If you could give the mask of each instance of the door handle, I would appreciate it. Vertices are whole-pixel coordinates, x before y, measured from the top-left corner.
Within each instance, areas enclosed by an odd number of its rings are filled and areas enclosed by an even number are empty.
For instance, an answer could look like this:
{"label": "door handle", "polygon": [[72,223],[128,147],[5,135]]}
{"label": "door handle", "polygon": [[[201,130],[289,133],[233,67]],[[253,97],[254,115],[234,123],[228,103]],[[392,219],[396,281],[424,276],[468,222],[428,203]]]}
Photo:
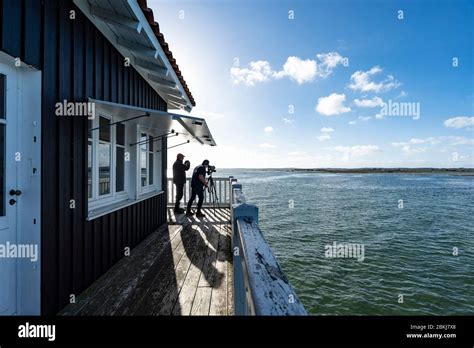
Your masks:
{"label": "door handle", "polygon": [[12,196],[19,196],[23,193],[22,192],[21,190],[17,190],[11,189],[13,190],[10,190],[9,194]]}
{"label": "door handle", "polygon": [[16,204],[16,200],[12,199],[10,199],[9,204],[11,205],[15,205]]}

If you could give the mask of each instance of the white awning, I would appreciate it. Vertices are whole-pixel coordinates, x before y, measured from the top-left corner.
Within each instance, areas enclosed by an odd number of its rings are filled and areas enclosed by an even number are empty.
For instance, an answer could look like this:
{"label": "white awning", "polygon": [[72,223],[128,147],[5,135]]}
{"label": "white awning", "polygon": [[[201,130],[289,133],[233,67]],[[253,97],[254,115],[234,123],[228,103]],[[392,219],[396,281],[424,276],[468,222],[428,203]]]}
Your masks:
{"label": "white awning", "polygon": [[193,105],[186,91],[164,51],[139,5],[136,0],[74,0],[74,2],[88,18],[122,55],[130,59],[130,63],[150,85],[168,104],[168,109],[182,109],[190,112]]}
{"label": "white awning", "polygon": [[[143,115],[148,114],[147,121],[147,125],[157,129],[162,129],[164,133],[174,130],[182,137],[187,140],[198,142],[204,145],[216,146],[215,142],[204,118],[195,117],[167,112],[115,103],[106,101],[89,98],[89,102],[94,103],[96,116],[102,114],[110,116],[115,116],[124,119],[131,118]],[[136,122],[140,123],[140,118]]]}

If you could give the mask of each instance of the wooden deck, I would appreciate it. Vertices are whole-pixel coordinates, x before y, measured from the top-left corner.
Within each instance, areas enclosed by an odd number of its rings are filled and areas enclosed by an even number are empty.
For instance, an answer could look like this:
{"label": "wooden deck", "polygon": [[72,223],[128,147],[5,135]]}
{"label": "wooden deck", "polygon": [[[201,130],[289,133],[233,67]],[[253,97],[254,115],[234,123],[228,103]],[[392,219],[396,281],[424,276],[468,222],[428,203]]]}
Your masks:
{"label": "wooden deck", "polygon": [[168,208],[168,225],[152,234],[132,251],[130,256],[123,258],[76,299],[76,303],[69,305],[62,310],[60,315],[234,315],[233,298],[230,213],[229,209],[203,209],[207,217],[201,220],[194,217],[189,218],[182,215],[175,216],[171,208]]}

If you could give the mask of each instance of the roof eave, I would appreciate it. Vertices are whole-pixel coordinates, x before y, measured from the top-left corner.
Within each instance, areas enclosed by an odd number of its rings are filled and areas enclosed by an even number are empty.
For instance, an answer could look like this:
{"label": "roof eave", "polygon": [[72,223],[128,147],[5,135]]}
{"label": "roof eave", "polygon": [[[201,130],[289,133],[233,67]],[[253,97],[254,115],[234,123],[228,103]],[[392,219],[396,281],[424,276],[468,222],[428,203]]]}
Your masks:
{"label": "roof eave", "polygon": [[[170,109],[183,109],[190,112],[195,104],[187,86],[183,86],[184,81],[179,70],[180,77],[178,77],[176,63],[172,64],[167,55],[160,43],[137,0],[122,0],[121,5],[125,6],[132,17],[128,17],[125,13],[116,14],[109,1],[99,1],[100,8],[90,4],[88,0],[74,0],[74,2],[81,10],[123,56],[130,58],[130,63],[148,83],[167,103]],[[126,25],[140,35],[146,37],[147,44],[143,45],[127,40],[127,36],[115,34],[120,31],[110,28],[122,27]],[[114,20],[113,16],[117,16],[119,20]],[[120,19],[126,17],[129,22]]]}

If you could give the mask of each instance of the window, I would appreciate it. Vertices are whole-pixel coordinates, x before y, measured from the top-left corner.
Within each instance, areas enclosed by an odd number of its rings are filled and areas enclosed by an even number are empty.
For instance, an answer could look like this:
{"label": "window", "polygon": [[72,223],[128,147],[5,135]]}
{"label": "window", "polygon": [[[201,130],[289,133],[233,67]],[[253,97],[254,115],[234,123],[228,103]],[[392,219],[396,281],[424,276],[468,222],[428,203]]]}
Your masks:
{"label": "window", "polygon": [[120,123],[116,125],[116,184],[115,191],[120,192],[124,191],[125,164],[125,125]]}
{"label": "window", "polygon": [[141,188],[145,188],[154,186],[155,182],[155,163],[156,163],[154,159],[156,154],[154,151],[155,147],[154,144],[157,139],[147,131],[141,131],[139,141],[140,141],[139,156],[140,180],[140,184]]}
{"label": "window", "polygon": [[98,152],[99,174],[99,196],[110,194],[111,172],[111,160],[112,156],[111,149],[112,151],[111,142],[111,132],[110,119],[100,116],[99,119],[99,141]]}
{"label": "window", "polygon": [[93,154],[92,150],[93,142],[93,135],[91,129],[93,128],[93,124],[92,120],[89,120],[88,123],[88,166],[87,170],[88,176],[88,198],[92,198],[93,197],[92,192],[92,170]]}
{"label": "window", "polygon": [[112,117],[101,115],[93,120],[89,120],[88,151],[88,194],[90,206],[95,207],[103,204],[114,203],[118,200],[122,200],[127,199],[125,162],[126,152],[126,125],[121,123],[114,123]]}
{"label": "window", "polygon": [[139,199],[145,198],[161,190],[161,154],[156,152],[158,143],[161,139],[155,136],[164,132],[159,129],[153,129],[131,122],[119,122],[134,115],[125,115],[120,118],[113,115],[97,114],[97,117],[89,121],[88,150],[87,176],[88,212],[88,218],[92,219],[103,214]]}
{"label": "window", "polygon": [[149,184],[152,185],[153,185],[154,181],[154,160],[153,162],[154,157],[153,148],[153,144],[154,140],[152,136],[149,136],[149,151],[148,155],[149,161]]}
{"label": "window", "polygon": [[148,149],[147,138],[146,133],[141,133],[140,140],[140,170],[141,186],[144,187],[148,185],[147,180],[148,176],[147,163],[147,151],[148,153],[147,147]]}

